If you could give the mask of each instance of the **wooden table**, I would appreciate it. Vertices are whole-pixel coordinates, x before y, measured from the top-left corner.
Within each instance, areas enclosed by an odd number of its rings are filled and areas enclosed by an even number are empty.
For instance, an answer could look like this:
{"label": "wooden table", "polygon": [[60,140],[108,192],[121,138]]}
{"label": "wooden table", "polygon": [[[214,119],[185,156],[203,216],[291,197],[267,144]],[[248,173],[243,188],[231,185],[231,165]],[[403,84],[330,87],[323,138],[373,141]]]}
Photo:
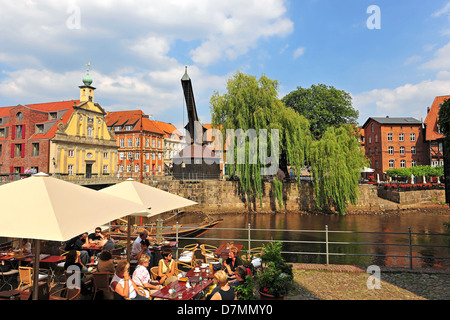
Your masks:
{"label": "wooden table", "polygon": [[[227,244],[226,242],[222,243],[221,243],[214,253],[215,256],[217,257],[224,256],[228,256],[229,252],[229,247],[227,250]],[[233,244],[232,246],[236,247],[238,249],[238,253],[242,250],[243,246],[242,244]],[[232,245],[228,245],[230,248],[231,246]]]}
{"label": "wooden table", "polygon": [[[168,300],[190,300],[192,299],[212,284],[214,282],[210,279],[203,279],[201,285],[198,283],[195,287],[189,288],[186,287],[186,282],[176,281],[152,294],[151,293],[151,297],[163,299]],[[192,282],[197,282],[199,279],[196,277],[190,277],[189,280],[192,287]],[[176,291],[175,297],[169,293],[169,289],[175,289]],[[178,297],[181,292],[181,298]]]}
{"label": "wooden table", "polygon": [[[189,270],[186,274],[186,277],[190,278],[193,277],[200,277],[200,276],[204,279],[213,279],[214,277],[215,271],[210,270],[209,268],[204,268],[200,268],[200,272],[196,273],[194,269]],[[209,272],[207,272],[208,269],[211,271]]]}

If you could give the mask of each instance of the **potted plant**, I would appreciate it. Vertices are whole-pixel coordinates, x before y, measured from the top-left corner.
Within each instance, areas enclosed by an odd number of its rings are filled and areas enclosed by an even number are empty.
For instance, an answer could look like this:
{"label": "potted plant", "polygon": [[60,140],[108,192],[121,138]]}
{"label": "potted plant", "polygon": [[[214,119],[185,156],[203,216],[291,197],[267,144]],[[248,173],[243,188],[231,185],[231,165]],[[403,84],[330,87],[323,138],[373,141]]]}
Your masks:
{"label": "potted plant", "polygon": [[293,286],[293,277],[292,266],[286,263],[281,254],[282,242],[271,242],[268,244],[263,246],[261,257],[263,266],[262,271],[255,276],[261,299],[284,299],[285,296]]}

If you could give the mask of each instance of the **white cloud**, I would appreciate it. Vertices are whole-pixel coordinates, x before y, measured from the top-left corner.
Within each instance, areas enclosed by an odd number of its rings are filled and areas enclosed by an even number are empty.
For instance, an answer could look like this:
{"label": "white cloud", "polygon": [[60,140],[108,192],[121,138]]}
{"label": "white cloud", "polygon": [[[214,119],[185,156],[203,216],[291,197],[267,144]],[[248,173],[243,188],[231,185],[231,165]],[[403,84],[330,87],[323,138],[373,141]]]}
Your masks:
{"label": "white cloud", "polygon": [[420,120],[426,116],[426,108],[430,106],[436,96],[446,95],[450,94],[450,72],[446,71],[442,71],[437,74],[436,79],[432,80],[425,80],[416,84],[407,84],[391,89],[387,88],[381,89],[377,89],[357,94],[352,95],[354,108],[360,111],[360,124],[362,125],[367,118],[373,116],[410,116],[415,117]]}
{"label": "white cloud", "polygon": [[435,58],[432,60],[427,62],[422,65],[424,68],[436,70],[449,69],[450,67],[450,42],[443,46],[444,47],[438,49],[434,54]]}
{"label": "white cloud", "polygon": [[437,17],[441,16],[441,15],[449,12],[450,8],[450,2],[448,2],[443,8],[437,11],[432,14],[433,17]]}
{"label": "white cloud", "polygon": [[305,51],[305,48],[304,47],[300,47],[296,49],[293,55],[293,58],[296,59],[303,55]]}

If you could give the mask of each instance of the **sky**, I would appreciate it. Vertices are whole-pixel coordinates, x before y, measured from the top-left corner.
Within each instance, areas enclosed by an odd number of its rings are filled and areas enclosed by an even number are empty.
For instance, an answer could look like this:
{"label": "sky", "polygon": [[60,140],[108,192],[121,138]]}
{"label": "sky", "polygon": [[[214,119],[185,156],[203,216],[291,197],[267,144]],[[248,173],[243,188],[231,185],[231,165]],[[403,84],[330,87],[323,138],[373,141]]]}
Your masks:
{"label": "sky", "polygon": [[238,71],[258,77],[264,75],[279,82],[279,99],[299,87],[308,88],[312,85],[322,83],[350,93],[354,108],[359,111],[359,125],[363,125],[368,117],[413,117],[423,121],[435,97],[450,94],[450,0],[419,1],[415,0],[231,0],[224,1],[204,0],[132,0],[128,1],[106,0],[2,0],[0,10],[0,107],[78,99],[80,85],[90,62],[89,73],[96,88],[95,99],[106,111],[141,110],[153,119],[172,123],[180,129],[188,122],[181,84],[186,65],[192,81],[199,119],[204,123],[210,123],[210,98],[214,92],[225,93],[227,81]]}

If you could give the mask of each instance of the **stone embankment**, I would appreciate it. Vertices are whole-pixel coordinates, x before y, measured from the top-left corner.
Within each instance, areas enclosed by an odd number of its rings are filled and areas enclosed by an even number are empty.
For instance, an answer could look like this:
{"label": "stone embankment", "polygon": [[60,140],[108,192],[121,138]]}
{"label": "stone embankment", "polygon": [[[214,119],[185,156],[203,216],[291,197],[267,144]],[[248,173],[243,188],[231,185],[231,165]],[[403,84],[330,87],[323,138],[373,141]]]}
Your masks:
{"label": "stone embankment", "polygon": [[[316,205],[312,186],[310,182],[295,183],[284,183],[283,188],[283,208],[280,207],[273,188],[272,183],[267,182],[263,183],[262,208],[259,199],[247,199],[238,182],[234,181],[203,180],[192,182],[173,180],[153,181],[153,186],[195,201],[198,205],[186,208],[185,211],[199,211],[207,213],[236,213],[252,211],[261,212],[278,212],[282,211],[295,212],[315,212],[319,211]],[[423,206],[434,205],[445,202],[444,190],[429,190],[402,192],[401,197],[394,198],[384,193],[375,186],[370,184],[359,184],[360,196],[356,204],[348,207],[349,213],[374,212],[415,208]]]}

